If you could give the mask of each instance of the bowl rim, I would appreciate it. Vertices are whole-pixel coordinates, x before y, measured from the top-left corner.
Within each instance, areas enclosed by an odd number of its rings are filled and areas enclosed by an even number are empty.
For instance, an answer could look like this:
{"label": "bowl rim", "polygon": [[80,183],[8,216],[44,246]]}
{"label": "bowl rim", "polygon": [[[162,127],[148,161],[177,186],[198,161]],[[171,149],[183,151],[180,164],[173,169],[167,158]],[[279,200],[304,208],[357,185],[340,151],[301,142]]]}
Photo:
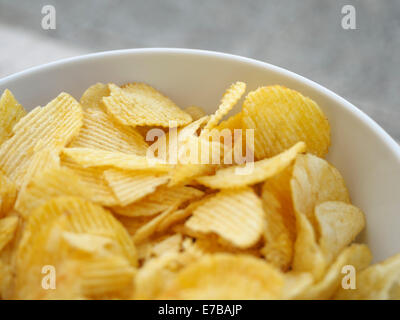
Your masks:
{"label": "bowl rim", "polygon": [[243,63],[262,68],[267,69],[293,79],[313,88],[337,102],[337,105],[343,108],[368,126],[393,153],[400,162],[400,145],[378,124],[369,116],[354,105],[334,92],[315,82],[305,77],[281,67],[269,63],[254,59],[232,54],[214,51],[196,49],[174,48],[167,48],[156,47],[152,48],[146,48],[124,49],[98,52],[66,58],[43,64],[31,67],[22,71],[0,78],[0,87],[10,81],[14,81],[19,78],[27,76],[64,65],[73,64],[79,62],[84,62],[88,60],[95,60],[115,56],[143,54],[157,54],[201,56],[214,57]]}

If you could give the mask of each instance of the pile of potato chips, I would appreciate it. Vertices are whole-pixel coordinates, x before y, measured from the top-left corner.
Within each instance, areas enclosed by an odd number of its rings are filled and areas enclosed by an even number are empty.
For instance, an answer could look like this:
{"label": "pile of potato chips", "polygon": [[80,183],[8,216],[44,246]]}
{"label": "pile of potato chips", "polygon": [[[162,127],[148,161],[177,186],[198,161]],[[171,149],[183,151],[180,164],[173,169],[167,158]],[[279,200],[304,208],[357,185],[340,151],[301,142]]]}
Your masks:
{"label": "pile of potato chips", "polygon": [[[44,107],[38,107],[27,113],[7,89],[0,98],[0,299],[400,299],[400,255],[370,267],[371,253],[366,245],[352,243],[365,226],[365,219],[361,210],[351,204],[344,180],[336,168],[324,160],[330,144],[330,126],[320,107],[312,100],[295,91],[278,85],[262,87],[246,94],[241,112],[222,121],[245,94],[246,84],[237,81],[226,91],[215,114],[207,115],[196,105],[182,110],[171,100],[147,84],[132,83],[121,86],[99,83],[87,88],[79,102],[67,93],[62,93]],[[214,162],[204,149],[218,154]],[[188,155],[189,150],[198,150],[197,156]],[[224,139],[241,133],[240,139]],[[236,153],[247,155],[237,160]],[[157,156],[150,159],[149,150]]]}

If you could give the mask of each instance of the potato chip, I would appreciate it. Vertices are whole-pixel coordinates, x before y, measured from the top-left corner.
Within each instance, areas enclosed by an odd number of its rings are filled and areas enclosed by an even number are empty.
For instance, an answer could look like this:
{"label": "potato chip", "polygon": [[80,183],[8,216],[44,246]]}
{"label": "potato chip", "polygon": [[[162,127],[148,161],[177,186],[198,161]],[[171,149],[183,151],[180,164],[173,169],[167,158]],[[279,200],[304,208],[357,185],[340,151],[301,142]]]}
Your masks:
{"label": "potato chip", "polygon": [[258,183],[278,174],[291,164],[296,158],[297,154],[305,151],[306,147],[304,143],[300,142],[291,148],[275,156],[275,157],[254,162],[254,167],[248,164],[219,169],[214,176],[205,176],[196,178],[196,181],[208,187],[216,189],[237,188]]}
{"label": "potato chip", "polygon": [[233,131],[235,129],[241,129],[243,128],[242,123],[242,113],[240,112],[230,117],[226,120],[223,121],[215,128],[221,131],[225,129],[228,129]]}
{"label": "potato chip", "polygon": [[3,174],[0,169],[0,218],[6,214],[13,208],[17,195],[17,189],[14,183]]}
{"label": "potato chip", "polygon": [[317,228],[314,213],[314,208],[319,204],[326,201],[341,201],[346,203],[350,203],[349,195],[343,179],[337,169],[332,166],[326,161],[310,154],[305,155],[299,155],[296,160],[294,165],[292,178],[290,183],[291,185],[293,204],[295,211],[305,214],[316,230]]}
{"label": "potato chip", "polygon": [[168,254],[168,255],[180,253],[183,237],[181,234],[174,234],[170,235],[163,236],[151,241],[146,242],[142,244],[137,247],[138,255],[139,259],[147,260],[151,258],[157,257]]}
{"label": "potato chip", "polygon": [[311,274],[306,272],[300,273],[291,271],[284,274],[285,283],[283,290],[282,298],[286,300],[292,299],[300,295],[311,286],[313,282],[313,278]]}
{"label": "potato chip", "polygon": [[18,225],[18,217],[14,216],[9,216],[11,217],[7,217],[0,219],[0,253],[4,247],[11,241],[14,235]]}
{"label": "potato chip", "polygon": [[27,170],[24,176],[21,188],[20,193],[22,193],[28,183],[38,174],[46,170],[55,168],[56,169],[60,168],[60,159],[59,155],[60,151],[59,149],[50,148],[45,146],[43,147],[39,147],[39,151],[35,152],[27,168]]}
{"label": "potato chip", "polygon": [[207,200],[203,199],[190,203],[185,209],[176,210],[181,204],[183,200],[179,199],[173,203],[163,212],[157,216],[151,219],[146,223],[139,228],[134,235],[133,239],[136,244],[141,243],[149,237],[156,234],[164,232],[168,229],[173,225],[184,220],[189,217],[193,210],[202,204]]}
{"label": "potato chip", "polygon": [[134,154],[129,154],[118,152],[114,152],[95,149],[83,148],[65,148],[61,151],[65,156],[69,157],[74,161],[84,167],[105,167],[109,166],[126,170],[148,170],[156,172],[167,172],[171,169],[171,165],[154,159],[149,159],[145,156],[141,156]]}
{"label": "potato chip", "polygon": [[128,171],[112,169],[104,171],[104,175],[106,180],[114,192],[114,193],[120,202],[119,205],[124,206],[128,205],[154,192],[157,187],[167,183],[170,178],[166,175],[157,175],[150,173],[134,171]]}
{"label": "potato chip", "polygon": [[82,264],[80,276],[82,279],[82,291],[84,295],[93,298],[100,297],[107,294],[116,293],[120,291],[133,290],[133,282],[136,271],[125,257],[117,255],[110,255],[112,256],[98,257]]}
{"label": "potato chip", "polygon": [[229,89],[225,92],[220,104],[216,112],[211,117],[209,121],[203,130],[210,130],[217,126],[218,122],[234,107],[244,93],[246,89],[246,84],[242,82],[237,82],[232,84]]}
{"label": "potato chip", "polygon": [[399,292],[400,280],[400,255],[398,254],[392,257],[391,257],[380,263],[370,266],[358,273],[357,273],[355,289],[346,289],[341,286],[335,294],[333,298],[343,300],[385,300],[394,299],[399,300],[400,298]]}
{"label": "potato chip", "polygon": [[134,299],[156,299],[172,282],[176,275],[176,262],[178,258],[178,253],[173,254],[167,254],[148,260],[139,270],[134,280],[135,284]]}
{"label": "potato chip", "polygon": [[271,206],[276,210],[277,210],[282,217],[285,225],[289,232],[291,240],[294,241],[296,237],[296,220],[294,211],[293,206],[291,192],[290,181],[292,177],[293,166],[290,166],[278,174],[268,179],[264,182],[262,186],[263,198]]}
{"label": "potato chip", "polygon": [[193,121],[195,121],[205,116],[206,116],[206,114],[204,110],[200,107],[196,106],[190,106],[184,109],[184,111],[190,115],[192,117]]}
{"label": "potato chip", "polygon": [[78,136],[72,141],[69,147],[74,148],[88,148],[106,151],[140,155],[145,156],[148,146],[138,131],[131,127],[124,126],[118,123],[107,114],[99,109],[88,109],[84,111],[83,125],[79,132]]}
{"label": "potato chip", "polygon": [[296,91],[280,86],[272,86],[262,87],[249,93],[245,99],[242,111],[243,126],[247,129],[254,129],[255,141],[255,155],[257,159],[261,159],[273,156],[280,153],[289,148],[299,141],[305,142],[310,153],[323,157],[327,153],[330,142],[330,129],[328,121],[320,108],[315,102]]}
{"label": "potato chip", "polygon": [[146,217],[148,216],[142,217],[131,217],[117,216],[117,218],[131,236],[134,236],[138,230],[152,220],[153,217]]}
{"label": "potato chip", "polygon": [[81,103],[82,108],[86,109],[91,108],[100,109],[104,111],[106,111],[106,109],[102,101],[103,97],[106,97],[110,95],[110,91],[108,87],[108,85],[101,83],[96,83],[88,88],[83,94],[80,100],[80,105]]}
{"label": "potato chip", "polygon": [[247,256],[223,254],[215,254],[217,255],[206,256],[179,272],[176,278],[167,290],[160,296],[163,298],[172,299],[273,299],[277,299],[281,296],[284,283],[283,277],[280,273],[267,263],[255,258]]}
{"label": "potato chip", "polygon": [[[372,258],[370,251],[366,245],[360,244],[353,244],[342,251],[341,253],[329,268],[321,280],[317,282],[293,298],[300,299],[330,299],[341,285],[346,274],[342,272],[344,266],[353,266],[357,273],[359,272],[368,266]],[[353,291],[352,289],[347,291]]]}
{"label": "potato chip", "polygon": [[0,145],[5,141],[10,138],[13,134],[13,127],[22,117],[26,115],[26,111],[18,102],[14,97],[12,93],[7,89],[6,89],[0,98]]}
{"label": "potato chip", "polygon": [[104,172],[102,168],[98,168],[94,167],[84,168],[76,163],[69,157],[63,156],[61,159],[61,166],[67,168],[72,171],[75,175],[79,176],[79,179],[85,186],[89,191],[91,195],[90,200],[96,203],[106,206],[110,206],[117,205],[119,202],[113,191],[109,186],[104,177]]}
{"label": "potato chip", "polygon": [[114,213],[130,217],[153,216],[166,210],[177,203],[182,203],[186,201],[201,197],[205,193],[192,187],[182,186],[174,187],[170,188],[162,186],[156,190],[156,192],[149,195],[142,199],[124,207],[119,206],[111,207]]}
{"label": "potato chip", "polygon": [[[135,249],[127,232],[117,220],[109,212],[98,206],[76,197],[60,197],[52,200],[34,210],[29,217],[17,252],[16,269],[16,298],[26,298],[39,297],[43,292],[40,282],[43,276],[41,272],[42,266],[51,265],[58,269],[71,259],[84,258],[74,249],[70,251],[61,238],[63,231],[78,233],[85,233],[105,236],[112,240],[113,246],[108,247],[111,253],[124,257],[132,267],[136,266],[137,261]],[[72,281],[80,283],[79,278],[71,274]]]}
{"label": "potato chip", "polygon": [[192,121],[191,116],[179,108],[176,104],[153,88],[143,83],[126,84],[122,89],[113,84],[108,85],[112,95],[108,97],[104,97],[103,101],[106,106],[108,112],[112,115],[122,124],[132,126],[138,126],[149,125],[166,127],[186,125]]}
{"label": "potato chip", "polygon": [[220,192],[206,201],[201,205],[194,209],[193,214],[185,225],[194,231],[205,233],[215,233],[227,241],[240,248],[248,248],[255,244],[260,238],[264,229],[265,217],[262,207],[261,201],[251,189],[247,188],[232,190],[225,190]]}
{"label": "potato chip", "polygon": [[15,205],[16,210],[26,217],[36,208],[55,197],[64,196],[72,196],[81,197],[85,199],[91,199],[92,197],[89,189],[80,181],[79,177],[69,170],[64,168],[53,168],[36,175],[26,186],[24,190],[19,194],[18,199]]}
{"label": "potato chip", "polygon": [[14,135],[0,146],[0,166],[6,175],[19,186],[21,186],[25,172],[31,161],[33,156],[33,152],[38,143],[49,148],[57,149],[62,147],[69,143],[73,137],[77,135],[82,124],[82,110],[78,102],[68,94],[63,93],[44,107],[37,107],[27,115],[21,119],[13,128]]}
{"label": "potato chip", "polygon": [[335,258],[343,248],[347,247],[364,228],[365,226],[365,219],[361,210],[354,206],[349,204],[337,201],[332,201],[328,202],[324,202],[315,207],[315,215],[319,229],[318,227],[319,237],[319,244],[322,251],[328,262]]}
{"label": "potato chip", "polygon": [[265,243],[261,251],[266,260],[276,267],[284,271],[285,271],[290,267],[293,254],[293,247],[294,241],[291,232],[285,224],[284,215],[282,212],[283,206],[275,195],[266,188],[263,187],[262,192],[262,201],[266,219],[265,230],[263,235]]}
{"label": "potato chip", "polygon": [[297,235],[294,247],[294,252],[292,269],[296,272],[310,272],[316,280],[320,279],[322,277],[327,265],[327,262],[322,251],[317,242],[315,232],[311,224],[305,215],[301,213],[296,213]]}

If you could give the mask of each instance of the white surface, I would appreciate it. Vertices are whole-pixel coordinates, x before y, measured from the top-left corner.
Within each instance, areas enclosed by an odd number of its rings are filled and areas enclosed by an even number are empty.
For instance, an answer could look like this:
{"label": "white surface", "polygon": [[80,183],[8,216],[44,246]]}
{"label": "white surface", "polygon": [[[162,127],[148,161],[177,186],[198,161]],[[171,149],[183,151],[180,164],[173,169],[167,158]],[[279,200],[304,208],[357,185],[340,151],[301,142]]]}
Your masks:
{"label": "white surface", "polygon": [[353,202],[364,210],[368,222],[364,238],[371,248],[376,262],[400,251],[400,234],[398,230],[400,226],[400,147],[377,124],[351,104],[328,90],[309,80],[280,68],[253,60],[230,55],[203,51],[171,49],[141,49],[109,52],[69,59],[28,70],[0,80],[0,92],[8,87],[28,109],[45,104],[63,90],[79,98],[85,88],[96,82],[111,82],[122,83],[130,81],[146,81],[168,95],[182,107],[193,104],[201,106],[210,112],[214,111],[225,88],[231,83],[238,80],[246,82],[250,91],[261,85],[281,84],[297,90],[310,97],[318,103],[327,115],[332,128],[332,145],[328,158],[343,174],[349,188]]}

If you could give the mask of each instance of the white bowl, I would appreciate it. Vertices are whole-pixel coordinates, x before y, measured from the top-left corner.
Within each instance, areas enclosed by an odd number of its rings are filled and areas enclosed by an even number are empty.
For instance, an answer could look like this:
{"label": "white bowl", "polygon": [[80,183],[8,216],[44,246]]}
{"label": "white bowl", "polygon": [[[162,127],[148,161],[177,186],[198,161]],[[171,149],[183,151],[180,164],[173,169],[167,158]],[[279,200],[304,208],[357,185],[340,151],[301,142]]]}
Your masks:
{"label": "white bowl", "polygon": [[60,61],[33,68],[10,76],[0,80],[0,92],[8,87],[28,110],[46,103],[63,91],[67,92],[78,98],[87,87],[97,82],[115,82],[120,84],[135,81],[145,81],[170,96],[181,108],[193,104],[204,107],[210,113],[214,111],[223,92],[228,85],[237,80],[247,82],[249,91],[263,85],[280,84],[297,90],[316,101],[327,115],[332,128],[332,144],[328,158],[342,173],[346,181],[354,204],[363,209],[367,219],[367,227],[362,239],[371,247],[376,262],[400,251],[400,147],[381,127],[353,105],[325,88],[296,74],[269,64],[237,56],[207,51],[180,49],[134,49],[93,54]]}

